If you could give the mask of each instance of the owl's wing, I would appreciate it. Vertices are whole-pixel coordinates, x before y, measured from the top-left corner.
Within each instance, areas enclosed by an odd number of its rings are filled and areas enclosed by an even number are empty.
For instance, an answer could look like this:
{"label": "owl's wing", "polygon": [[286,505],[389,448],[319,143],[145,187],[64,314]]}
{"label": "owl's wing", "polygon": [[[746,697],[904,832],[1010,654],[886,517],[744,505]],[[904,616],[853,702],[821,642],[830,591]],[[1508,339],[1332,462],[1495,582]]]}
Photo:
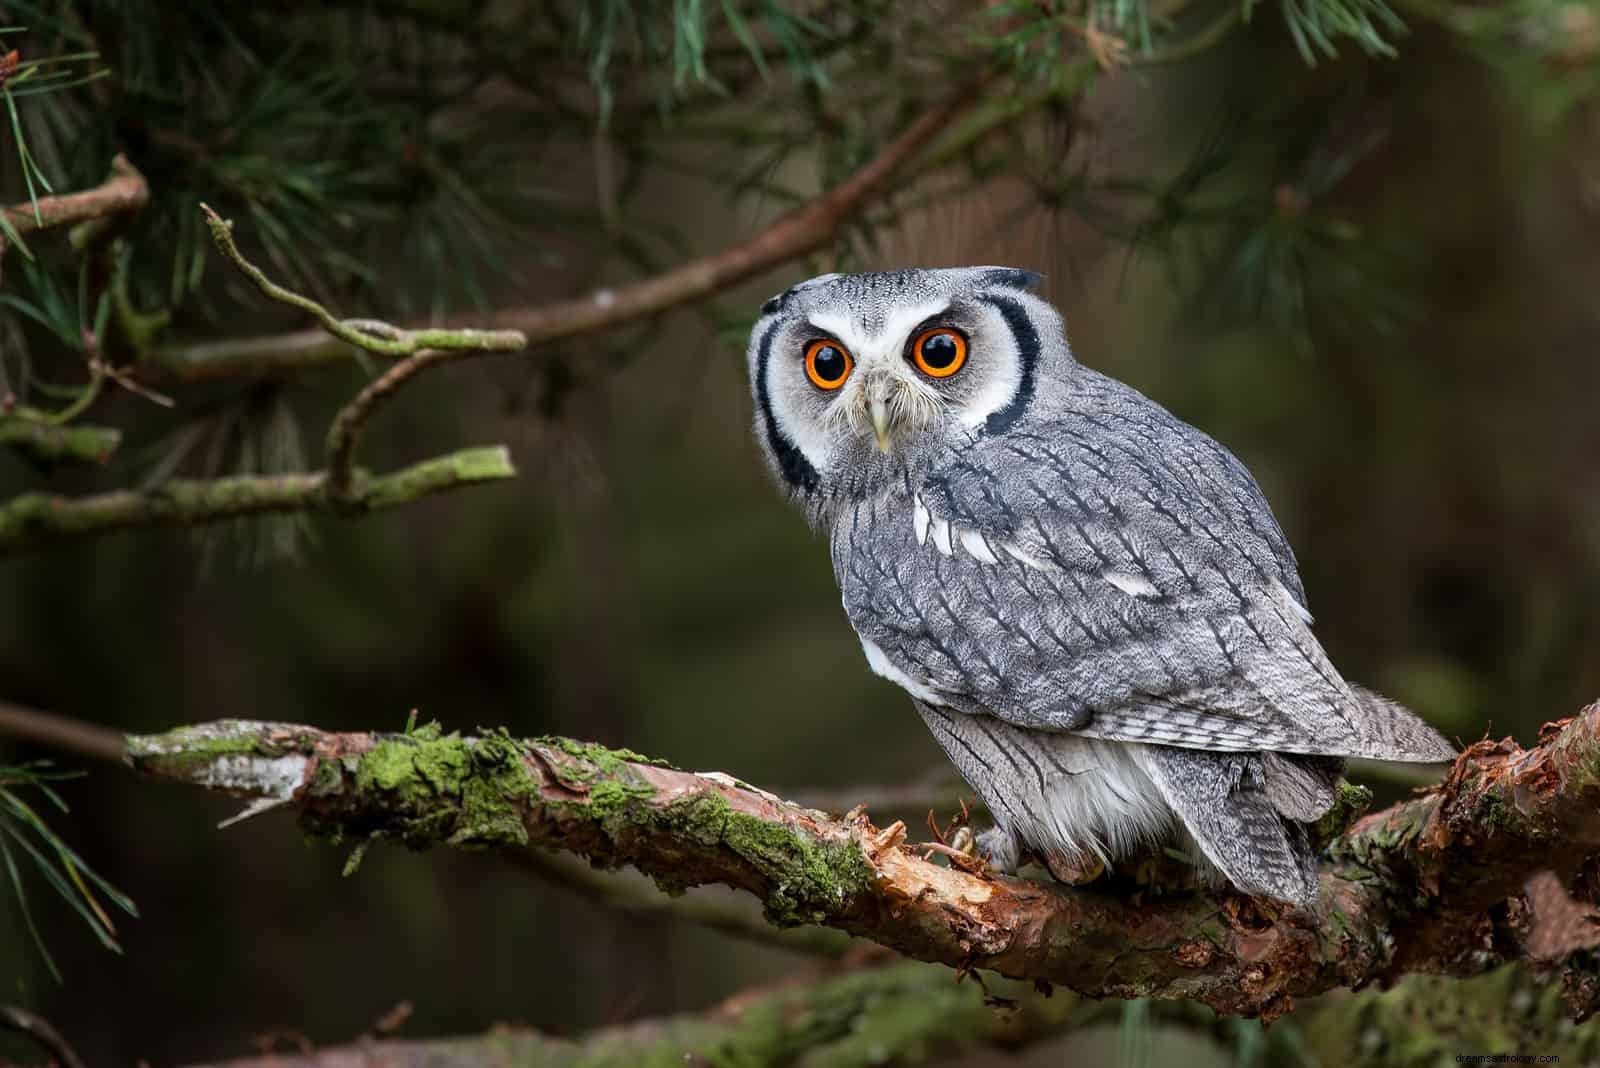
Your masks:
{"label": "owl's wing", "polygon": [[1350,685],[1337,673],[1312,634],[1292,553],[1252,477],[1227,450],[1120,383],[1096,377],[1094,388],[1050,420],[1030,420],[999,436],[978,436],[915,484],[909,497],[863,504],[833,528],[833,556],[845,604],[874,669],[931,702],[1033,728],[1068,730],[1095,737],[1211,750],[1284,752],[1408,760],[1445,760],[1454,754],[1446,740],[1404,709]]}

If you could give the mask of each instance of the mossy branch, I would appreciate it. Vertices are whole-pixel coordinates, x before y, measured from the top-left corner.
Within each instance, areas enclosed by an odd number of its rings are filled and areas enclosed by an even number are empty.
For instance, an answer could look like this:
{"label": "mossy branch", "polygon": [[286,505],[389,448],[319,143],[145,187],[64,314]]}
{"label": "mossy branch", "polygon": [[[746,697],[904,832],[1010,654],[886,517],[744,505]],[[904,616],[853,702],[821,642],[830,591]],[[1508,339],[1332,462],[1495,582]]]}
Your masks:
{"label": "mossy branch", "polygon": [[[518,848],[533,845],[583,854],[605,865],[633,864],[667,890],[717,882],[757,895],[774,925],[822,924],[864,937],[914,958],[1054,983],[1093,997],[1150,997],[1199,1001],[1223,1013],[1278,1016],[1298,997],[1417,971],[1472,975],[1508,959],[1532,959],[1552,916],[1523,890],[1531,872],[1551,868],[1564,884],[1600,845],[1592,814],[1600,800],[1600,708],[1597,703],[1526,753],[1508,741],[1470,746],[1434,792],[1360,821],[1332,843],[1317,906],[1299,909],[1222,893],[1120,894],[969,873],[931,863],[906,844],[903,825],[875,828],[861,812],[841,818],[797,806],[725,776],[684,772],[634,754],[558,739],[519,741],[497,732],[465,737],[431,728],[404,734],[330,733],[303,726],[227,721],[128,739],[130,761],[148,774],[298,809],[303,825],[317,837],[358,844],[383,836],[415,847]],[[1586,1013],[1595,984],[1574,983],[1573,1009]],[[1584,942],[1568,940],[1567,969],[1577,972]]]}
{"label": "mossy branch", "polygon": [[1062,994],[1049,999],[1027,985],[991,980],[989,993],[1011,1003],[998,1009],[977,982],[955,983],[947,970],[906,962],[758,994],[742,993],[705,1013],[644,1020],[567,1039],[511,1027],[485,1035],[433,1040],[371,1040],[296,1054],[281,1052],[226,1062],[224,1068],[328,1068],[349,1063],[380,1064],[394,1068],[475,1068],[484,1064],[536,1065],[548,1068],[635,1068],[642,1065],[825,1065],[831,1068],[876,1068],[920,1063],[974,1048],[1017,1047],[1109,1015],[1103,1007]]}
{"label": "mossy branch", "polygon": [[59,542],[129,528],[200,525],[238,517],[287,512],[329,512],[342,515],[362,514],[413,502],[428,495],[478,483],[515,477],[506,448],[494,446],[456,451],[378,477],[356,471],[351,492],[337,497],[328,491],[328,474],[322,471],[265,476],[239,476],[207,480],[172,480],[147,490],[120,490],[76,498],[30,492],[0,504],[0,557],[33,551]]}
{"label": "mossy branch", "polygon": [[11,448],[42,464],[50,465],[67,462],[78,463],[105,463],[120,445],[121,435],[118,429],[84,425],[58,425],[20,417],[0,415],[0,446]]}

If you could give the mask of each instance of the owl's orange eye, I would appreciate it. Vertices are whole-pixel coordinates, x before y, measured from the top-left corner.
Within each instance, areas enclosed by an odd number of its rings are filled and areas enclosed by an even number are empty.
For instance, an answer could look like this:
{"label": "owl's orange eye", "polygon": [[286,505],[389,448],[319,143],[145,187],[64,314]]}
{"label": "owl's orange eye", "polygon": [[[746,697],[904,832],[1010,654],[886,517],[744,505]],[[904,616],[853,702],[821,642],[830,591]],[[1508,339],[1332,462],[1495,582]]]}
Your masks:
{"label": "owl's orange eye", "polygon": [[968,346],[965,336],[952,328],[935,328],[923,332],[916,340],[912,349],[912,358],[916,367],[925,374],[935,378],[949,377],[959,371],[965,363]]}
{"label": "owl's orange eye", "polygon": [[824,390],[832,391],[842,386],[853,368],[853,362],[847,351],[835,342],[828,340],[818,340],[810,343],[805,350],[805,368],[807,376],[813,384]]}

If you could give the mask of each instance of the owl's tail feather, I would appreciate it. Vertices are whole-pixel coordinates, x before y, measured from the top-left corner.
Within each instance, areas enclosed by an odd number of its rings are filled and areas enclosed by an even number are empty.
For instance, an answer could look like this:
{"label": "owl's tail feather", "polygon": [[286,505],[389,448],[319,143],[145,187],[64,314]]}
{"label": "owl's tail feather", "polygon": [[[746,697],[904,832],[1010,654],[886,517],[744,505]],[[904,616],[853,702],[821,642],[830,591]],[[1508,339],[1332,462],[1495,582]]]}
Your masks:
{"label": "owl's tail feather", "polygon": [[[1246,893],[1301,904],[1313,903],[1318,893],[1318,867],[1304,827],[1296,818],[1285,818],[1279,804],[1297,811],[1309,811],[1321,802],[1310,782],[1316,774],[1287,760],[1282,763],[1296,770],[1270,769],[1262,754],[1209,752],[1150,745],[1147,773],[1205,855],[1235,887]],[[1269,776],[1275,770],[1292,785],[1287,789],[1269,787]]]}
{"label": "owl's tail feather", "polygon": [[1352,684],[1351,688],[1357,699],[1356,713],[1361,717],[1357,725],[1363,741],[1362,752],[1349,754],[1389,761],[1428,763],[1455,760],[1456,750],[1444,736],[1407,708],[1371,690]]}

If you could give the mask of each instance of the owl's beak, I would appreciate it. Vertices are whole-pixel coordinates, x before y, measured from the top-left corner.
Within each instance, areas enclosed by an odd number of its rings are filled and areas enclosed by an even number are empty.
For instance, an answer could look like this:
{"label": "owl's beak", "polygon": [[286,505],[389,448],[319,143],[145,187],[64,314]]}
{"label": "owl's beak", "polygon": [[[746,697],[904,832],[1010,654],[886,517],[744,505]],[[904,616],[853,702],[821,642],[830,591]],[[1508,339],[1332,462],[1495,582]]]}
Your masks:
{"label": "owl's beak", "polygon": [[872,423],[877,442],[882,453],[889,454],[892,448],[889,434],[890,416],[887,399],[880,395],[875,394],[870,398],[869,409]]}

